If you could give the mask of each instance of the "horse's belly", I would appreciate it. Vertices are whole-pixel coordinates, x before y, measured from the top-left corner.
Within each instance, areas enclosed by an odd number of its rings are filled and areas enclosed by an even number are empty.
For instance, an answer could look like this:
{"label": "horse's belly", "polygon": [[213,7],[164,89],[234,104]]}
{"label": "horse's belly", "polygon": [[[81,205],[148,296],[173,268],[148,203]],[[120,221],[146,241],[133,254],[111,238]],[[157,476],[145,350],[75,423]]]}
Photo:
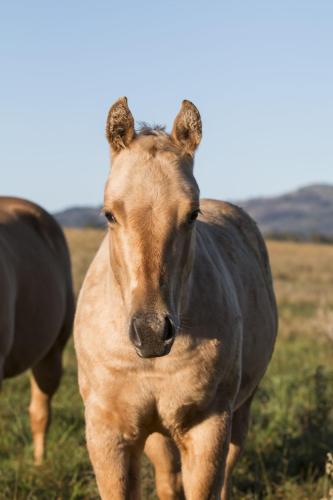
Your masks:
{"label": "horse's belly", "polygon": [[7,312],[7,314],[13,316],[12,328],[5,334],[10,341],[7,347],[7,351],[4,355],[4,377],[7,378],[18,375],[37,363],[43,358],[54,344],[58,336],[64,320],[65,310],[64,298],[61,293],[57,293],[57,300],[48,301],[44,303],[41,297],[37,303],[32,304],[32,308],[21,308],[17,306],[15,311]]}
{"label": "horse's belly", "polygon": [[18,333],[14,331],[13,338],[13,342],[10,350],[5,357],[4,366],[4,378],[8,378],[13,377],[22,373],[34,365],[45,356],[55,342],[59,332],[59,327],[51,325],[49,329],[39,330],[38,326],[33,330],[27,329],[27,331]]}

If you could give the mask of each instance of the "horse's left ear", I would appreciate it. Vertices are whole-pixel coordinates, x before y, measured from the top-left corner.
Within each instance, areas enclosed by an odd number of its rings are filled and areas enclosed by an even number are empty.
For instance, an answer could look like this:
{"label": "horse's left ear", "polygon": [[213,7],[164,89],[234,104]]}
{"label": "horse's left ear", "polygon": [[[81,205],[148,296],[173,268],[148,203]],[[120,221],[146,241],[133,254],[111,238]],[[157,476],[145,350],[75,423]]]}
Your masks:
{"label": "horse's left ear", "polygon": [[119,152],[122,149],[126,148],[134,138],[135,134],[134,125],[134,120],[131,112],[128,106],[127,99],[126,97],[121,97],[112,105],[107,118],[106,131],[106,135],[111,147],[113,153]]}
{"label": "horse's left ear", "polygon": [[202,126],[200,114],[198,110],[194,104],[187,100],[183,100],[181,108],[177,115],[173,125],[172,133],[172,137],[179,146],[188,154],[193,155],[202,138]]}

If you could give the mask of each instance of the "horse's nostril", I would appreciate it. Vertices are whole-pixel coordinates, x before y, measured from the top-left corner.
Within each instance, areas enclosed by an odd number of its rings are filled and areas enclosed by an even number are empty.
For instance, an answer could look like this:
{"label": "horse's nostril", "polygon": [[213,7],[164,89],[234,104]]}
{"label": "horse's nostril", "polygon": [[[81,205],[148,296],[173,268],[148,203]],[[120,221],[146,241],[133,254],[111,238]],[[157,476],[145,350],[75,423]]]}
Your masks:
{"label": "horse's nostril", "polygon": [[142,341],[136,324],[135,319],[132,321],[131,336],[132,341],[136,347],[141,347],[142,345]]}
{"label": "horse's nostril", "polygon": [[163,339],[166,342],[173,340],[173,339],[175,335],[175,328],[173,323],[169,317],[167,315],[165,318],[165,323]]}

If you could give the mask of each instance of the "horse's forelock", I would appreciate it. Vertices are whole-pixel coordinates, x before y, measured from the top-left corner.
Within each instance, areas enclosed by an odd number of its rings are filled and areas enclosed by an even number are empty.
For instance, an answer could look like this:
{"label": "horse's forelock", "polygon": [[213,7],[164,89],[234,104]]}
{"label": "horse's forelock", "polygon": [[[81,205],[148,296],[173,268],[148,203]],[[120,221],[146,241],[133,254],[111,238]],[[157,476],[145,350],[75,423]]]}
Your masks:
{"label": "horse's forelock", "polygon": [[141,135],[148,136],[146,135],[159,136],[164,136],[168,137],[168,135],[165,130],[166,127],[162,125],[156,124],[152,126],[145,122],[140,122],[138,127],[137,132],[139,136]]}

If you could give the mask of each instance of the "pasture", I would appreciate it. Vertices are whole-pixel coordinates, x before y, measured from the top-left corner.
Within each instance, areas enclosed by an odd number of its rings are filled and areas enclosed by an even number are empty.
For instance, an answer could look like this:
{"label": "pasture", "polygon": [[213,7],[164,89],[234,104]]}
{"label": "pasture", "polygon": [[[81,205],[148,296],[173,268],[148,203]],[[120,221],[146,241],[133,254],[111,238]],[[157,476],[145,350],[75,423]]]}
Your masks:
{"label": "pasture", "polygon": [[[268,242],[280,315],[279,335],[273,360],[254,400],[251,426],[245,453],[234,474],[233,489],[235,499],[321,499],[328,495],[329,479],[325,474],[326,453],[333,450],[333,264],[333,245],[306,244],[283,242]],[[32,448],[27,409],[30,397],[28,374],[4,382],[0,402],[0,499],[94,499],[98,497],[85,446],[83,410],[77,387],[75,357],[71,340],[65,352],[65,370],[61,386],[54,399],[53,419],[48,438],[48,453],[45,463],[39,468],[33,467]],[[103,234],[100,230],[66,230],[71,252],[76,293]],[[152,469],[146,461],[143,468],[143,500],[155,499]]]}

